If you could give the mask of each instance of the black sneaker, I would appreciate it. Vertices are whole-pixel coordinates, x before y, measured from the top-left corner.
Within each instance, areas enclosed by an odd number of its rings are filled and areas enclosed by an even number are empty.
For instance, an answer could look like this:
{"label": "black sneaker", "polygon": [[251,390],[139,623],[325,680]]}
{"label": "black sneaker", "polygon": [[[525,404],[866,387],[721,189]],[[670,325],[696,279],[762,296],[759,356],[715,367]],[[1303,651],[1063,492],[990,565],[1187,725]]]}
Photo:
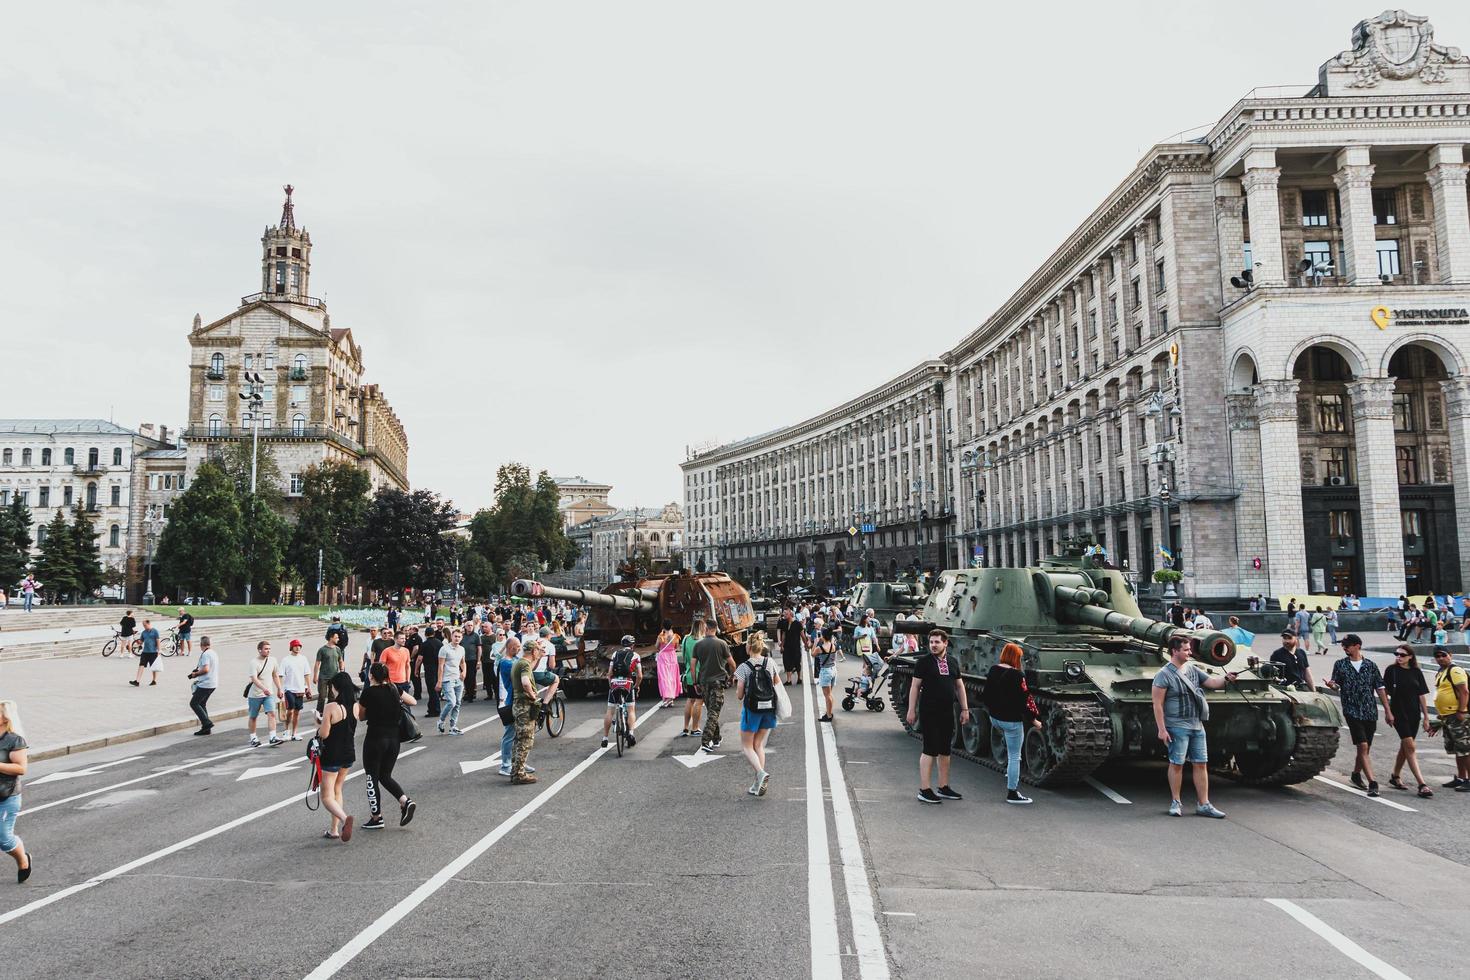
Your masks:
{"label": "black sneaker", "polygon": [[607,748],[609,744],[609,739],[605,737],[601,739],[601,743],[600,748]]}
{"label": "black sneaker", "polygon": [[416,810],[416,803],[411,799],[401,805],[401,813],[400,826],[406,826],[412,819]]}
{"label": "black sneaker", "polygon": [[1350,778],[1352,785],[1362,790],[1367,790],[1368,786],[1366,785],[1360,772],[1354,771]]}
{"label": "black sneaker", "polygon": [[374,816],[365,823],[361,825],[359,829],[372,830],[382,829],[386,826],[381,816]]}
{"label": "black sneaker", "polygon": [[1007,804],[1027,805],[1033,802],[1031,799],[1023,795],[1017,790],[1008,790],[1006,800]]}
{"label": "black sneaker", "polygon": [[1379,785],[1376,781],[1370,781],[1368,784],[1367,795],[1370,797],[1376,797],[1380,796]]}
{"label": "black sneaker", "polygon": [[962,800],[963,798],[961,794],[953,790],[948,785],[937,788],[937,795],[942,798],[948,800]]}
{"label": "black sneaker", "polygon": [[1442,784],[1444,788],[1457,789],[1466,782],[1457,776]]}
{"label": "black sneaker", "polygon": [[1455,788],[1455,792],[1463,792],[1470,793],[1470,781],[1462,780],[1459,786]]}
{"label": "black sneaker", "polygon": [[940,804],[944,801],[930,789],[922,789],[917,793],[917,798],[920,802],[928,804]]}
{"label": "black sneaker", "polygon": [[634,747],[637,743],[635,736],[630,732],[625,738],[626,746],[630,748]]}

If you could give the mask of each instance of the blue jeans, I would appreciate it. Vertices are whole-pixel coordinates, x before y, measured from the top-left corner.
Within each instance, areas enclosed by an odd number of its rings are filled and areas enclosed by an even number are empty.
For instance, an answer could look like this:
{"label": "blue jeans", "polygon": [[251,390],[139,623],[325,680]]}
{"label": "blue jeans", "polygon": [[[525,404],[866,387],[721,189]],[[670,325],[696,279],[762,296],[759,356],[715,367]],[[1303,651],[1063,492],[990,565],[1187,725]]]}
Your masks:
{"label": "blue jeans", "polygon": [[14,826],[21,807],[21,794],[17,793],[0,802],[0,850],[9,853],[20,847],[22,842],[19,838],[14,835]]}
{"label": "blue jeans", "polygon": [[456,728],[465,685],[458,677],[443,680],[441,687],[441,709],[439,717],[439,727]]}
{"label": "blue jeans", "polygon": [[1007,765],[1006,778],[1008,790],[1018,790],[1021,756],[1025,727],[1024,721],[1005,721],[992,718],[990,723],[1000,730],[1004,736],[1007,756]]}
{"label": "blue jeans", "polygon": [[502,738],[500,766],[502,772],[509,773],[514,744],[515,724],[505,724]]}
{"label": "blue jeans", "polygon": [[28,612],[32,611],[33,599],[33,593],[24,593],[23,598],[23,609]]}

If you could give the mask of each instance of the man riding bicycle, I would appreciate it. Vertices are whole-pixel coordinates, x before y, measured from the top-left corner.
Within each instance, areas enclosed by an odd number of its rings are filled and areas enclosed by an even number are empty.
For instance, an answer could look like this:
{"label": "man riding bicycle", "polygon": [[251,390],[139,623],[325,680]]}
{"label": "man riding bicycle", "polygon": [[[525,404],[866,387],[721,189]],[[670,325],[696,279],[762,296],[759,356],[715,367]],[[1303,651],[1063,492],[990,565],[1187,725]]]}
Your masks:
{"label": "man riding bicycle", "polygon": [[601,746],[606,748],[615,710],[619,704],[627,704],[627,724],[626,745],[631,748],[636,742],[633,732],[636,722],[636,691],[641,685],[643,678],[640,656],[632,649],[635,639],[632,635],[624,635],[621,641],[622,645],[613,655],[607,672],[608,694]]}

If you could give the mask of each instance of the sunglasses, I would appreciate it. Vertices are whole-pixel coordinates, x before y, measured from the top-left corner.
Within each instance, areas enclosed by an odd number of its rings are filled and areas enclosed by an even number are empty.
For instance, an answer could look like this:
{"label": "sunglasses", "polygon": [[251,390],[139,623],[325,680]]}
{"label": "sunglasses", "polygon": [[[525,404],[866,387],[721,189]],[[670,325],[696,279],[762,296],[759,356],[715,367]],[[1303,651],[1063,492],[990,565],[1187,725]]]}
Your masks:
{"label": "sunglasses", "polygon": [[1395,653],[1395,657],[1407,657],[1412,656],[1412,653],[1400,651]]}

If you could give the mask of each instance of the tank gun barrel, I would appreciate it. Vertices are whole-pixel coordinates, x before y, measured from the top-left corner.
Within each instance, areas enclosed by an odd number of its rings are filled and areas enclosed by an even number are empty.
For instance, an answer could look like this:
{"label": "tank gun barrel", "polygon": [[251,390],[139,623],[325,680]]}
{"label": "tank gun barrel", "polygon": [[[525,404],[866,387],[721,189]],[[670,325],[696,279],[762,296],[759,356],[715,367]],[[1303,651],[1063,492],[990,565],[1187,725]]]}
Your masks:
{"label": "tank gun barrel", "polygon": [[1144,642],[1163,647],[1175,632],[1184,632],[1199,643],[1192,655],[1202,662],[1218,666],[1229,663],[1235,655],[1235,644],[1228,636],[1214,630],[1200,631],[1183,630],[1169,623],[1123,614],[1104,605],[1108,600],[1107,593],[1100,590],[1074,588],[1057,584],[1054,588],[1057,618],[1065,622],[1089,626],[1133,637]]}
{"label": "tank gun barrel", "polygon": [[542,598],[563,600],[578,605],[648,613],[656,611],[658,594],[655,590],[638,588],[630,589],[624,594],[615,595],[589,590],[555,588],[533,580],[519,579],[512,582],[512,594],[524,598]]}

